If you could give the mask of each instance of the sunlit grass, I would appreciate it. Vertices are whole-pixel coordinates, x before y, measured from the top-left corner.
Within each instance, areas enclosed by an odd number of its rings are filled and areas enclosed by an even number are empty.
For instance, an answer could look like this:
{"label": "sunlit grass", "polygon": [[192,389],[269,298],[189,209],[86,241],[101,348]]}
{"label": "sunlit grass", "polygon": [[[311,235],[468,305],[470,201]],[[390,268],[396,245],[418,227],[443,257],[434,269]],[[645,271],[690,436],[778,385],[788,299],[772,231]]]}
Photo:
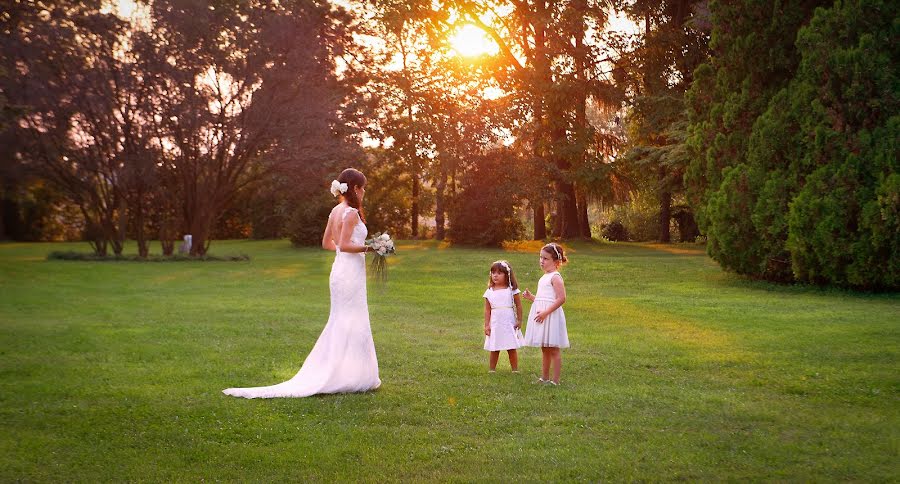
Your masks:
{"label": "sunlit grass", "polygon": [[508,258],[523,285],[534,290],[538,277],[536,243],[512,244],[506,250],[460,249],[433,242],[401,241],[391,263],[388,293],[370,290],[369,303],[383,386],[377,393],[257,401],[229,398],[219,392],[226,387],[276,383],[292,376],[318,336],[328,315],[328,252],[293,248],[285,241],[215,241],[212,254],[247,253],[251,261],[154,263],[46,261],[50,250],[87,250],[80,244],[0,244],[0,413],[5,431],[0,439],[0,478],[8,481],[199,480],[543,480],[829,480],[892,481],[898,473],[900,298],[895,294],[874,295],[749,281],[722,272],[696,245],[582,244],[571,246],[571,264],[563,270],[569,296],[566,306],[572,348],[564,351],[563,385],[559,389],[534,385],[541,358],[533,348],[521,351],[522,374],[511,375],[503,358],[497,374],[487,375],[487,354],[481,350],[482,294],[490,261]]}

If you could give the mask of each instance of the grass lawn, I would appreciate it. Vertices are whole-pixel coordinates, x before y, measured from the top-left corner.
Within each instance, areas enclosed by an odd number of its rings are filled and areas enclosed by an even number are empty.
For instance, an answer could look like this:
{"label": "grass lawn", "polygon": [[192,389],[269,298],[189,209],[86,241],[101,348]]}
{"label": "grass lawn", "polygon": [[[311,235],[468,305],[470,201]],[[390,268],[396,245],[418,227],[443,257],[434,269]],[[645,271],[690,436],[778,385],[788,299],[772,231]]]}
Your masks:
{"label": "grass lawn", "polygon": [[561,387],[534,385],[540,366],[540,350],[527,348],[520,353],[522,374],[511,374],[504,354],[496,374],[488,374],[482,334],[483,293],[490,261],[507,257],[523,285],[534,290],[538,279],[537,247],[527,243],[504,251],[445,248],[431,242],[398,244],[398,255],[390,260],[389,291],[383,295],[370,286],[369,303],[383,386],[375,393],[250,401],[221,395],[225,387],[269,385],[293,376],[327,320],[329,252],[291,248],[287,241],[214,241],[212,254],[250,254],[252,261],[159,263],[46,261],[50,250],[88,250],[87,244],[0,244],[0,480],[4,481],[397,480],[688,480],[897,481],[900,467],[900,297],[753,282],[725,273],[696,246],[574,243],[564,275],[569,299],[565,306],[572,349],[564,350]]}

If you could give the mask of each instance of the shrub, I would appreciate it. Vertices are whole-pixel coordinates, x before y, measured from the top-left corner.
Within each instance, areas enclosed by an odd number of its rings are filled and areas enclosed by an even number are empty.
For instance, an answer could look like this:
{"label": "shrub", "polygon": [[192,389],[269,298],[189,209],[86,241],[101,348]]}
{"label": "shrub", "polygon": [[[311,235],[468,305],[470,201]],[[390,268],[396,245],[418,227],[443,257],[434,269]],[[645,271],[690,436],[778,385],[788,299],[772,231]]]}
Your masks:
{"label": "shrub", "polygon": [[659,235],[659,206],[651,191],[636,191],[631,193],[631,197],[628,202],[616,206],[611,210],[610,219],[619,221],[624,227],[627,234],[628,240],[639,241],[646,241],[657,240]]}
{"label": "shrub", "polygon": [[601,233],[604,238],[610,241],[629,241],[628,232],[624,225],[619,221],[615,220],[604,226]]}

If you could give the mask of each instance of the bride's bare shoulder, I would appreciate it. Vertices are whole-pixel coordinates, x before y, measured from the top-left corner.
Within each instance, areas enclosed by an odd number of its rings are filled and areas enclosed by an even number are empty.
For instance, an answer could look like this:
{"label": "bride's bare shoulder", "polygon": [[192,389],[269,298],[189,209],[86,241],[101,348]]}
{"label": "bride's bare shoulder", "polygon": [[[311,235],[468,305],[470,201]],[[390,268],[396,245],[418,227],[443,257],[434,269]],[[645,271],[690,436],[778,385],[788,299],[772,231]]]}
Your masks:
{"label": "bride's bare shoulder", "polygon": [[334,207],[339,210],[333,211],[333,215],[337,217],[342,223],[345,222],[350,221],[350,225],[355,225],[355,223],[352,219],[351,214],[358,213],[358,210],[346,204],[341,205],[343,206]]}
{"label": "bride's bare shoulder", "polygon": [[329,215],[329,219],[333,219],[340,220],[340,216],[343,214],[343,210],[348,206],[342,202],[333,207]]}

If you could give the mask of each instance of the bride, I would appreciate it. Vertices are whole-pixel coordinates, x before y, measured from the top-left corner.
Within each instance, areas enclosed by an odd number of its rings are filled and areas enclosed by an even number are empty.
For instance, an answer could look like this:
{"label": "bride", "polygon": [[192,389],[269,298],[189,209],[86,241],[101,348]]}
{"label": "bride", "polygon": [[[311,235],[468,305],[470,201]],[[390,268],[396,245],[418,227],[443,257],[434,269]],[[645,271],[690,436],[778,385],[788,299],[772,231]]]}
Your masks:
{"label": "bride", "polygon": [[381,384],[368,313],[365,272],[365,240],[367,232],[361,207],[365,193],[366,177],[359,171],[348,167],[332,184],[332,194],[342,195],[342,201],[331,210],[322,242],[323,248],[337,251],[329,279],[331,308],[327,324],[297,374],[289,380],[272,386],[245,388],[230,388],[222,391],[227,395],[248,398],[304,397],[316,394],[359,392],[377,389]]}

